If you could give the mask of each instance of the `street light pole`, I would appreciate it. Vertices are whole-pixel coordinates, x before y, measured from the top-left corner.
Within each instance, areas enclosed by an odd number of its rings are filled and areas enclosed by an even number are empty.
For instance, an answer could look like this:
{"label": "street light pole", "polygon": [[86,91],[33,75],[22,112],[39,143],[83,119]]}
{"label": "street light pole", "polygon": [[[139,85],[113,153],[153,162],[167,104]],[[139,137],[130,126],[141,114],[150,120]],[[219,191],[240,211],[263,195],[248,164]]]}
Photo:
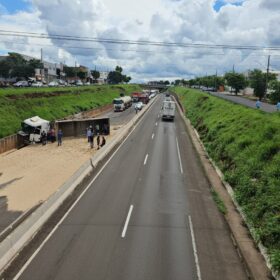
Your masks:
{"label": "street light pole", "polygon": [[265,94],[264,96],[266,99],[268,88],[268,78],[269,74],[270,62],[270,54],[268,57],[267,69],[266,76],[265,90]]}

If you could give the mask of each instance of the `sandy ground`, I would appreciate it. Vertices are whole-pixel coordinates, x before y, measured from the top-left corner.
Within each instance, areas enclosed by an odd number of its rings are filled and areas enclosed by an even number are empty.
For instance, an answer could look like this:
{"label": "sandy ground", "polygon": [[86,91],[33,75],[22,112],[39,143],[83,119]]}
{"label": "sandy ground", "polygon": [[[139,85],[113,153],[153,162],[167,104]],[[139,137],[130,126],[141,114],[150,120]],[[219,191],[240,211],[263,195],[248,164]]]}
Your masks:
{"label": "sandy ground", "polygon": [[[61,186],[70,176],[76,172],[78,168],[96,152],[97,148],[95,145],[94,150],[90,148],[86,138],[81,138],[77,139],[64,139],[62,146],[58,147],[56,143],[49,143],[44,146],[38,144],[34,144],[27,147],[0,155],[0,197],[7,196],[8,211],[25,211],[36,205],[41,201],[45,200]],[[111,135],[106,137],[107,143],[114,137],[121,127],[115,127],[111,129]]]}

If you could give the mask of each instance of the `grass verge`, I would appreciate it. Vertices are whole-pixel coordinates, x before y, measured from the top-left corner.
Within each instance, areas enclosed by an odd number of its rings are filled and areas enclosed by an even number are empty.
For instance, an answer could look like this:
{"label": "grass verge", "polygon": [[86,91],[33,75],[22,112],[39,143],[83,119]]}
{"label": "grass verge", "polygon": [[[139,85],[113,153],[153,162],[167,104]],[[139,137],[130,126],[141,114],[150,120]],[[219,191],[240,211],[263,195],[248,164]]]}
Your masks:
{"label": "grass verge", "polygon": [[280,114],[276,113],[270,114],[229,102],[196,90],[177,87],[173,89],[177,94],[186,111],[186,115],[197,130],[210,156],[214,160],[225,176],[225,180],[233,187],[236,199],[242,208],[250,225],[254,228],[257,241],[261,241],[264,246],[268,249],[269,256],[274,270],[280,272]]}
{"label": "grass verge", "polygon": [[212,188],[211,191],[212,196],[216,204],[219,211],[224,215],[228,214],[227,213],[227,210],[224,204],[224,203],[221,199],[217,192]]}
{"label": "grass verge", "polygon": [[133,91],[141,89],[138,85],[118,85],[114,86],[108,85],[102,86],[94,86],[65,88],[48,88],[36,89],[32,88],[12,89],[0,89],[0,138],[4,137],[17,132],[20,127],[22,120],[37,115],[50,121],[68,116],[79,112],[88,110],[112,103],[113,98],[117,97],[121,92],[129,94]]}

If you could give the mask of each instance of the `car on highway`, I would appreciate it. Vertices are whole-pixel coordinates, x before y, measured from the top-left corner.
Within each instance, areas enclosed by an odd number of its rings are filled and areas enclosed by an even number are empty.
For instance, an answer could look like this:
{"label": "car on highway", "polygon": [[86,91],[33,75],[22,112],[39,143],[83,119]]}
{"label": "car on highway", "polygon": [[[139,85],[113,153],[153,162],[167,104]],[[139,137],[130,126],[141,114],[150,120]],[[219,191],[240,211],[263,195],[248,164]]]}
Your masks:
{"label": "car on highway", "polygon": [[144,105],[143,102],[139,101],[141,102],[137,102],[135,105],[135,109],[139,110],[143,110],[142,109]]}

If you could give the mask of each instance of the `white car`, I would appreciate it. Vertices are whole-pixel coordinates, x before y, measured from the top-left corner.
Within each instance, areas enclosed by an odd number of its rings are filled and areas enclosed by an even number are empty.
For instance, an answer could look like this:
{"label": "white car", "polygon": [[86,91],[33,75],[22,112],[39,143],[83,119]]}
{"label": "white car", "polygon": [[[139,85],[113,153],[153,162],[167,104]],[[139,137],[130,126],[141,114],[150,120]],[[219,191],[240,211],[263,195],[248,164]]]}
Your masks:
{"label": "white car", "polygon": [[135,109],[139,110],[143,110],[142,109],[144,105],[143,102],[137,102],[135,105]]}
{"label": "white car", "polygon": [[43,83],[41,82],[34,82],[34,84],[33,82],[31,86],[34,87],[43,87]]}
{"label": "white car", "polygon": [[30,84],[26,81],[19,81],[14,84],[12,85],[15,87],[28,87],[29,85]]}
{"label": "white car", "polygon": [[55,81],[53,81],[49,83],[48,86],[53,87],[59,86],[59,83]]}

